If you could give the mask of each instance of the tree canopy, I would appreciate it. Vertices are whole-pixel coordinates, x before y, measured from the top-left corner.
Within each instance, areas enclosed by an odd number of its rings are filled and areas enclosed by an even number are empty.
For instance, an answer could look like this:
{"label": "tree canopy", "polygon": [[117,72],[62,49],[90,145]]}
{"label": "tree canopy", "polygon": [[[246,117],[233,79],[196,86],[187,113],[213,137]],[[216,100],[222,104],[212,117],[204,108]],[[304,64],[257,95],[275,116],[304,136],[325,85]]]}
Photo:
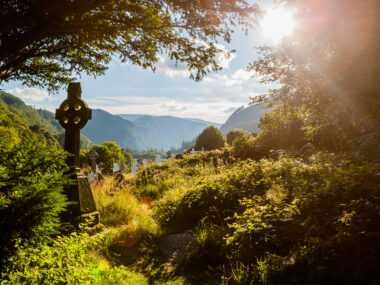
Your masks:
{"label": "tree canopy", "polygon": [[231,147],[235,139],[240,138],[238,137],[243,137],[247,136],[247,132],[245,130],[241,129],[234,129],[227,133],[226,137],[226,141]]}
{"label": "tree canopy", "polygon": [[225,140],[224,142],[224,137],[221,131],[217,128],[213,126],[208,126],[210,127],[205,128],[201,134],[196,138],[195,147],[196,150],[212,150],[216,149],[221,148],[224,146]]}
{"label": "tree canopy", "polygon": [[73,76],[83,73],[96,76],[105,73],[106,66],[113,56],[118,55],[122,62],[126,61],[144,68],[154,69],[160,53],[166,55],[177,62],[186,63],[193,79],[200,80],[208,71],[221,69],[214,56],[223,50],[215,43],[222,38],[229,43],[232,29],[237,23],[247,27],[255,23],[255,18],[260,12],[257,5],[250,6],[245,0],[203,0],[195,1],[161,0],[54,0],[0,0],[0,83],[19,79],[24,85],[44,87],[56,92],[62,86],[73,80]]}

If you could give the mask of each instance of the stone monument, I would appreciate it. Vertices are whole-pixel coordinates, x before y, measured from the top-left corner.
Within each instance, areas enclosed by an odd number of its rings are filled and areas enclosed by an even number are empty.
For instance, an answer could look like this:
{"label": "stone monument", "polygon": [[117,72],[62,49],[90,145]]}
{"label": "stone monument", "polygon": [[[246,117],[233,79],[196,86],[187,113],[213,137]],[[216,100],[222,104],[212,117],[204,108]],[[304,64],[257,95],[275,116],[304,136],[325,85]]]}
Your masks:
{"label": "stone monument", "polygon": [[125,168],[124,163],[121,159],[120,164],[120,172],[124,172]]}
{"label": "stone monument", "polygon": [[112,170],[114,174],[120,170],[119,165],[115,162],[113,165],[113,166]]}
{"label": "stone monument", "polygon": [[60,125],[65,129],[65,134],[64,149],[71,154],[67,159],[67,163],[70,168],[70,178],[72,179],[73,183],[68,184],[64,189],[66,195],[71,202],[76,202],[72,205],[68,206],[66,214],[62,217],[65,222],[69,222],[76,225],[86,216],[93,216],[95,224],[99,223],[99,213],[96,208],[95,202],[93,196],[87,176],[80,172],[79,165],[80,139],[80,129],[86,125],[87,121],[91,119],[92,111],[81,98],[81,88],[80,83],[70,83],[68,89],[68,98],[62,102],[59,109],[57,109],[55,118],[59,121]]}
{"label": "stone monument", "polygon": [[132,175],[135,175],[138,169],[138,164],[137,160],[133,160],[132,167],[131,166],[131,171]]}
{"label": "stone monument", "polygon": [[194,148],[192,148],[192,150],[190,152],[191,156],[195,156],[194,155],[196,152]]}
{"label": "stone monument", "polygon": [[97,167],[96,160],[99,156],[97,152],[94,150],[92,150],[89,155],[89,159],[91,160],[91,166],[92,172],[96,173],[97,171]]}

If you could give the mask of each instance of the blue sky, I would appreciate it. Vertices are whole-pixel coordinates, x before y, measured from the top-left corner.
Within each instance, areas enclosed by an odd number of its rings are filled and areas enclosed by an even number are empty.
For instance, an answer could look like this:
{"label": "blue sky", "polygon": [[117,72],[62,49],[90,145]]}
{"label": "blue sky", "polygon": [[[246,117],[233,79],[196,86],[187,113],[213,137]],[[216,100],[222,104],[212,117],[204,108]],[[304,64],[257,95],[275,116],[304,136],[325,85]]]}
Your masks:
{"label": "blue sky", "polygon": [[[103,109],[113,114],[138,114],[167,115],[191,118],[197,118],[222,123],[229,117],[234,110],[243,105],[248,105],[250,97],[265,93],[271,86],[259,84],[257,78],[252,78],[252,74],[245,70],[249,62],[257,58],[257,52],[255,47],[275,42],[264,28],[259,27],[254,30],[250,30],[247,36],[241,30],[235,33],[230,44],[220,43],[226,49],[235,49],[237,53],[229,59],[221,57],[217,60],[226,68],[217,73],[209,73],[200,83],[189,79],[189,74],[183,66],[174,66],[173,62],[162,57],[158,63],[156,72],[139,68],[130,64],[123,64],[116,58],[110,63],[105,75],[96,78],[85,76],[78,79],[82,86],[82,97],[88,104],[90,108],[98,108]],[[66,93],[55,95],[50,95],[44,90],[22,86],[19,82],[10,82],[1,86],[6,91],[21,98],[29,105],[54,111],[66,97]],[[271,1],[265,1],[268,3],[258,2],[267,7]]]}

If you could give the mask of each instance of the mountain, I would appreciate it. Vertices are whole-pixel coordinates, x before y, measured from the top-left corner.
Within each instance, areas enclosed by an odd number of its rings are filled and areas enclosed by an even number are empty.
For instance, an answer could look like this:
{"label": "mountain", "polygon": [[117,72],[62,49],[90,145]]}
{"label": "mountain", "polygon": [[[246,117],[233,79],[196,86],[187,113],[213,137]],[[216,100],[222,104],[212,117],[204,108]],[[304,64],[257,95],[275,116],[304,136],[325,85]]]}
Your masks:
{"label": "mountain", "polygon": [[173,147],[177,148],[181,147],[183,141],[188,141],[192,140],[208,126],[213,125],[219,128],[220,124],[210,122],[197,119],[187,118],[182,118],[170,116],[157,116],[138,114],[129,114],[113,115],[100,109],[94,109],[92,118],[81,131],[92,140],[95,144],[101,144],[105,141],[114,141],[120,146],[124,148],[126,147],[139,150],[160,149],[167,150]]}
{"label": "mountain", "polygon": [[118,116],[119,116],[126,120],[134,122],[137,119],[143,116],[148,116],[144,114],[118,114]]}
{"label": "mountain", "polygon": [[194,119],[189,119],[170,116],[152,116],[146,115],[139,118],[134,122],[145,128],[148,131],[144,134],[148,137],[149,141],[155,141],[158,149],[168,149],[172,147],[180,147],[183,141],[188,141],[192,140],[199,134],[207,127],[211,125],[218,127],[220,127],[220,124],[205,121]]}
{"label": "mountain", "polygon": [[82,133],[88,137],[96,144],[102,144],[106,141],[113,141],[123,148],[128,147],[136,149],[147,149],[148,147],[145,142],[145,138],[139,134],[143,133],[142,132],[139,126],[133,122],[124,119],[119,116],[111,114],[103,110],[99,109],[93,109],[92,114],[92,119],[87,122],[86,126],[82,129]]}
{"label": "mountain", "polygon": [[[63,129],[55,118],[54,114],[46,110],[39,109],[37,110],[27,105],[20,99],[6,92],[0,92],[0,140],[5,140],[11,143],[31,136],[34,134],[38,134],[45,143],[50,145],[54,145],[58,147],[63,145],[64,139]],[[81,136],[81,149],[88,149],[92,143],[88,138]]]}
{"label": "mountain", "polygon": [[224,135],[225,135],[230,131],[234,129],[243,129],[249,132],[253,132],[257,133],[261,131],[258,126],[259,120],[265,113],[269,111],[268,109],[264,109],[261,105],[253,105],[246,107],[242,106],[235,111],[220,128]]}

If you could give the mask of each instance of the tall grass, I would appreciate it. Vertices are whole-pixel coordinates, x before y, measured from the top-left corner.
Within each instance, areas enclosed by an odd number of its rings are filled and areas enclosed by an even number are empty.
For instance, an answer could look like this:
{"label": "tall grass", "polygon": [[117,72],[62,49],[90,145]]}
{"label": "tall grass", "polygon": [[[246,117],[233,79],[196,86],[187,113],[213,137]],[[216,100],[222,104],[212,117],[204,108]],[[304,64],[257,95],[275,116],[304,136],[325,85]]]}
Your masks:
{"label": "tall grass", "polygon": [[111,244],[117,244],[129,247],[135,245],[146,235],[159,235],[159,227],[153,218],[149,203],[143,200],[139,201],[137,199],[131,192],[132,187],[129,185],[123,187],[119,187],[114,180],[112,176],[106,178],[101,182],[97,183],[92,186],[93,193],[96,204],[101,216],[101,221],[106,227],[111,228],[111,235],[108,237]]}

